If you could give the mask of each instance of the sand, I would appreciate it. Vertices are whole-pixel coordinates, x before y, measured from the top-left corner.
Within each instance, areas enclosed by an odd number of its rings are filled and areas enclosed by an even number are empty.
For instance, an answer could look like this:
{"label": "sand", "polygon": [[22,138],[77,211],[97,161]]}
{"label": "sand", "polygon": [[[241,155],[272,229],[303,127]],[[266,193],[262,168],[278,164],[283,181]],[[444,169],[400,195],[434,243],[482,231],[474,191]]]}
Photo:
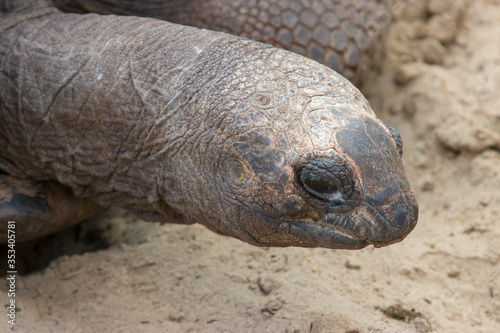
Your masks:
{"label": "sand", "polygon": [[[408,0],[399,2],[394,6],[395,20],[387,39],[385,61],[363,89],[380,118],[398,128],[403,138],[405,168],[420,206],[418,227],[402,242],[379,250],[369,247],[359,251],[289,248],[259,248],[212,233],[201,226],[163,225],[140,222],[127,212],[116,209],[107,211],[72,232],[98,248],[109,245],[104,249],[56,258],[44,269],[25,275],[17,275],[16,297],[17,315],[15,328],[7,324],[6,308],[0,318],[0,331],[29,332],[287,332],[500,332],[500,0],[455,1]],[[38,254],[50,246],[63,248],[64,236],[53,236],[50,245],[38,245]],[[0,304],[8,304],[7,284],[1,283]]]}

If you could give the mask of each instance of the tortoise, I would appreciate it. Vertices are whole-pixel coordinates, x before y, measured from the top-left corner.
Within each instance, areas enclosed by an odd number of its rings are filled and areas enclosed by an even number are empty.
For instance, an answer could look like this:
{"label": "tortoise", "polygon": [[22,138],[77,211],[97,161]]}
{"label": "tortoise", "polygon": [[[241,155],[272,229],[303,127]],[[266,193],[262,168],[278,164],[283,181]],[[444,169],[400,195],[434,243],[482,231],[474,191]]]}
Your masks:
{"label": "tortoise", "polygon": [[6,241],[7,221],[16,220],[16,236],[19,241],[34,239],[76,223],[105,207],[116,206],[130,210],[140,219],[157,222],[200,223],[215,232],[259,246],[290,246],[359,249],[371,244],[378,248],[401,241],[417,224],[418,207],[402,166],[402,142],[397,130],[378,119],[357,87],[333,69],[341,71],[356,84],[362,84],[380,49],[380,41],[390,21],[390,1],[291,0],[131,1],[52,1],[13,0],[0,4],[0,227],[2,241]]}

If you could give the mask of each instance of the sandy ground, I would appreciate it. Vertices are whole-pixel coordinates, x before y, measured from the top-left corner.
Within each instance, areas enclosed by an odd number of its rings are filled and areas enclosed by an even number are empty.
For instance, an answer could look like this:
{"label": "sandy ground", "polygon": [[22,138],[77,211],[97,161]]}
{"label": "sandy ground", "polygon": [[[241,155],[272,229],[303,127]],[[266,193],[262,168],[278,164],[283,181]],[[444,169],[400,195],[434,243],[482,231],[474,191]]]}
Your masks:
{"label": "sandy ground", "polygon": [[[395,4],[395,21],[388,37],[385,63],[364,89],[378,115],[399,129],[405,142],[404,158],[406,170],[420,205],[420,218],[417,228],[401,243],[382,249],[367,248],[359,251],[289,248],[258,248],[211,233],[202,226],[161,225],[138,222],[128,213],[116,209],[105,212],[77,230],[81,238],[91,238],[98,232],[100,241],[111,245],[107,249],[76,255],[65,255],[51,262],[47,268],[24,276],[18,275],[16,292],[17,318],[15,327],[8,326],[5,313],[0,318],[0,331],[31,332],[290,332],[500,332],[500,19],[500,0],[455,1],[407,0]],[[0,304],[7,304],[7,285],[1,283]],[[51,243],[65,242],[57,237]]]}

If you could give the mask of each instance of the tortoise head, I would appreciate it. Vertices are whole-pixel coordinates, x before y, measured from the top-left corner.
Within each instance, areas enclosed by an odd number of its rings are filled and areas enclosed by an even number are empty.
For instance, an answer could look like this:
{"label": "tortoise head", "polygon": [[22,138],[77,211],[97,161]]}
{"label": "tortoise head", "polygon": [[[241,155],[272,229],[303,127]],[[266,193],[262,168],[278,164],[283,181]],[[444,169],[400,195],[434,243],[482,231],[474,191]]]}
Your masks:
{"label": "tortoise head", "polygon": [[252,76],[257,80],[247,84],[252,88],[246,96],[231,100],[230,109],[217,120],[220,134],[218,144],[222,148],[213,148],[217,157],[212,167],[215,178],[210,183],[212,187],[202,191],[218,198],[206,203],[204,211],[196,219],[215,231],[261,246],[292,246],[358,249],[371,244],[378,247],[401,241],[417,224],[418,207],[410,188],[403,168],[401,139],[396,130],[377,119],[365,99],[358,90],[338,74],[305,58],[300,58],[300,63],[293,58],[280,60],[273,71],[261,73],[256,69]]}
{"label": "tortoise head", "polygon": [[[326,149],[313,149],[307,152],[295,152],[285,141],[281,141],[282,146],[276,148],[271,129],[267,134],[248,132],[231,140],[232,147],[220,162],[218,177],[221,188],[225,188],[224,201],[232,208],[226,208],[232,218],[225,220],[232,226],[223,232],[255,244],[269,246],[295,246],[356,249],[372,244],[378,247],[401,241],[415,226],[418,214],[418,208],[405,176],[401,159],[401,148],[399,136],[395,130],[372,118],[343,118],[342,127],[331,131],[330,135],[336,144]],[[240,235],[233,235],[235,229]]]}

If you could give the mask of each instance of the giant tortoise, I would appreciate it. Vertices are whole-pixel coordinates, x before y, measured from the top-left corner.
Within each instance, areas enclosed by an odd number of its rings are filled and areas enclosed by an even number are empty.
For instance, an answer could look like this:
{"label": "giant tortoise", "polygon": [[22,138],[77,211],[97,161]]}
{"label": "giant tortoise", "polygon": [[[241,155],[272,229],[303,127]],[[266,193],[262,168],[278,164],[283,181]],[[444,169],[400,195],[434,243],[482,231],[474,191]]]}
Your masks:
{"label": "giant tortoise", "polygon": [[417,224],[418,207],[401,164],[402,144],[398,131],[378,119],[356,86],[330,68],[341,71],[356,84],[362,83],[380,49],[380,40],[390,21],[390,1],[292,0],[209,0],[142,0],[79,0],[3,0],[0,5],[0,225],[2,241],[6,241],[7,221],[16,220],[16,238],[21,241],[41,237],[84,219],[102,207],[116,206],[128,209],[145,221],[201,223],[211,230],[259,246],[292,246],[358,249],[371,244],[378,247],[401,241]]}

